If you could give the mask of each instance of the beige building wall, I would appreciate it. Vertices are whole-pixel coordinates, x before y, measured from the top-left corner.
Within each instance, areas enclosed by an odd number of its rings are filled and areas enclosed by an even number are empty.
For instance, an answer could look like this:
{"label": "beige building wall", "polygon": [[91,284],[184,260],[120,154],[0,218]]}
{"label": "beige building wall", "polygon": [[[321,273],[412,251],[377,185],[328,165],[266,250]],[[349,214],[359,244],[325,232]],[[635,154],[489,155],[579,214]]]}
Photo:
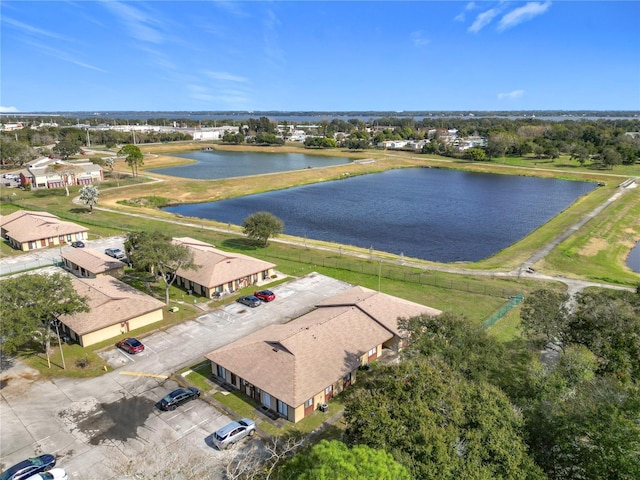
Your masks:
{"label": "beige building wall", "polygon": [[80,336],[80,344],[85,347],[116,337],[128,332],[159,321],[163,320],[163,310],[159,308],[159,310],[148,313],[125,322],[114,325]]}

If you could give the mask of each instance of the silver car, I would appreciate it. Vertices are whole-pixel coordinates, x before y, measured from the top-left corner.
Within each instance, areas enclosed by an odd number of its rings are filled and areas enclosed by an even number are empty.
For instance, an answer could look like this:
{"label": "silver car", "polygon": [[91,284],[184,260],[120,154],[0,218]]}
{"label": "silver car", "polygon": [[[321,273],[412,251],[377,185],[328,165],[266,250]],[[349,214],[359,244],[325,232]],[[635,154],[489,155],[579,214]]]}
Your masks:
{"label": "silver car", "polygon": [[255,434],[256,428],[255,422],[250,419],[244,418],[240,420],[231,422],[218,430],[213,435],[213,442],[219,450],[226,448],[231,445],[248,436],[252,436]]}

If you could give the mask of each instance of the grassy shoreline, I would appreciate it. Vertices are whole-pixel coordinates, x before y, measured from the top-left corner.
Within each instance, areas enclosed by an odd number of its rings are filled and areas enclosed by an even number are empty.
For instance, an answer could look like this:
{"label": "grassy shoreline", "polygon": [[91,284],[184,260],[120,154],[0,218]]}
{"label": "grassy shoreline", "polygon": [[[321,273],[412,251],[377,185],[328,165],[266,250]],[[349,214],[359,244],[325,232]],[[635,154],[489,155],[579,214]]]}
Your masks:
{"label": "grassy shoreline", "polygon": [[[532,176],[597,182],[605,185],[581,197],[572,205],[528,236],[490,257],[481,261],[444,264],[416,259],[402,259],[426,267],[444,267],[500,273],[516,268],[536,251],[575,223],[617,192],[619,184],[629,176],[640,175],[640,166],[627,167],[623,171],[593,171],[564,159],[532,167],[524,159],[490,163],[475,163],[403,152],[373,151],[347,152],[340,150],[310,150],[292,146],[267,147],[196,144],[191,142],[174,145],[143,146],[145,164],[138,179],[122,179],[118,188],[111,180],[101,184],[99,207],[89,216],[84,207],[72,204],[71,198],[51,192],[20,192],[11,201],[26,208],[46,209],[65,218],[96,228],[119,233],[146,228],[166,230],[169,222],[174,220],[194,225],[197,237],[204,228],[220,229],[235,238],[242,237],[240,227],[203,219],[183,217],[158,210],[157,205],[196,203],[212,201],[338,179],[346,174],[357,175],[376,173],[390,169],[415,167],[456,169],[477,172]],[[640,276],[625,266],[626,256],[640,235],[640,187],[626,192],[611,206],[578,230],[535,267],[549,274],[632,286],[640,283]],[[190,163],[190,160],[170,156],[174,152],[211,147],[231,151],[290,152],[320,155],[347,156],[353,159],[374,159],[373,163],[355,163],[248,177],[211,180],[184,179],[156,174],[147,177],[146,170],[163,166]],[[370,252],[356,247],[293,237],[284,235],[281,239],[305,244],[307,248],[327,249],[364,256]],[[375,252],[375,256],[393,261],[401,261],[397,256],[383,252]],[[104,212],[99,208],[108,208],[122,214]],[[148,218],[130,217],[121,214],[138,215]],[[214,235],[209,241],[221,240]],[[123,164],[119,168],[124,174]]]}

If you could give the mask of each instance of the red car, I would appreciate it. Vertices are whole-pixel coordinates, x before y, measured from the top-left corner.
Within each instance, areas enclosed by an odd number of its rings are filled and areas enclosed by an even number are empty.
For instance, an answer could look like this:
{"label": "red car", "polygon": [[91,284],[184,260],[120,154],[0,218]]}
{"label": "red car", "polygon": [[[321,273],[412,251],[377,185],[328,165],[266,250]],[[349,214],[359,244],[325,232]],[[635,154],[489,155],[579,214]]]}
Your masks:
{"label": "red car", "polygon": [[254,292],[254,296],[258,297],[261,300],[267,302],[273,301],[276,297],[274,293],[272,291],[268,290],[260,290],[262,291],[258,291]]}
{"label": "red car", "polygon": [[141,352],[144,350],[144,345],[138,340],[134,338],[127,338],[120,341],[116,344],[117,347],[125,351],[130,354],[133,354]]}

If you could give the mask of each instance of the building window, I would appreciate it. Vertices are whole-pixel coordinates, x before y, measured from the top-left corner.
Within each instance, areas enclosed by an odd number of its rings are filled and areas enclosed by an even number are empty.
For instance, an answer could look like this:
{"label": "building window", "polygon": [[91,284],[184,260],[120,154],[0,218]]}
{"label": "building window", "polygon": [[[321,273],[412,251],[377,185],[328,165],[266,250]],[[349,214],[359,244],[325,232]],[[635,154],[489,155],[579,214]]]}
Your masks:
{"label": "building window", "polygon": [[288,405],[279,400],[277,400],[277,412],[286,418],[288,418]]}
{"label": "building window", "polygon": [[311,407],[313,403],[313,398],[311,398],[304,402],[304,407],[307,408]]}
{"label": "building window", "polygon": [[333,391],[333,385],[331,385],[326,388],[325,389],[325,395],[330,395]]}
{"label": "building window", "polygon": [[370,357],[375,356],[377,353],[377,347],[375,347],[370,350],[369,349],[368,356]]}
{"label": "building window", "polygon": [[223,367],[219,365],[217,365],[217,375],[222,378],[226,380],[226,369]]}

